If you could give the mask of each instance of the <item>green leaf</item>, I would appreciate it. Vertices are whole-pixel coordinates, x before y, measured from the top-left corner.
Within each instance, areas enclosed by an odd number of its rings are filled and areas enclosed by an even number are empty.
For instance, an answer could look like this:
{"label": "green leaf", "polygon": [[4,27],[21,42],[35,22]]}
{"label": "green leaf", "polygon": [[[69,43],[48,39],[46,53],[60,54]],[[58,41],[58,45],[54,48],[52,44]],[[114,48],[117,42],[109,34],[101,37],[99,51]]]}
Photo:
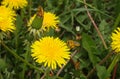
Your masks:
{"label": "green leaf", "polygon": [[4,79],[2,74],[1,73],[0,71],[0,79]]}
{"label": "green leaf", "polygon": [[120,8],[119,10],[120,5],[120,1],[118,0],[113,0],[115,3],[114,2],[115,6],[115,12],[117,16],[119,14],[120,16]]}
{"label": "green leaf", "polygon": [[71,75],[68,73],[65,74],[63,79],[71,79],[72,75]]}
{"label": "green leaf", "polygon": [[70,30],[70,28],[65,26],[64,24],[60,23],[60,27],[64,28],[66,30],[76,36],[76,35],[74,31],[73,32],[71,28]]}
{"label": "green leaf", "polygon": [[104,66],[96,65],[97,73],[97,74],[99,78],[100,79],[107,79],[110,75],[107,71],[105,67]]}
{"label": "green leaf", "polygon": [[17,15],[16,20],[16,26],[18,33],[22,27],[23,23],[23,20],[20,15]]}
{"label": "green leaf", "polygon": [[118,25],[119,27],[120,21],[120,12],[119,15],[117,17],[113,26],[113,30],[117,28]]}
{"label": "green leaf", "polygon": [[44,33],[44,36],[54,36],[55,34],[55,33],[53,28],[49,28],[49,30]]}
{"label": "green leaf", "polygon": [[114,59],[113,59],[111,64],[109,66],[107,70],[108,73],[111,73],[113,69],[116,64],[120,59],[120,54],[116,54],[118,55],[115,55]]}
{"label": "green leaf", "polygon": [[54,76],[48,76],[48,79],[64,79],[62,77]]}
{"label": "green leaf", "polygon": [[87,79],[82,73],[80,76],[80,79]]}
{"label": "green leaf", "polygon": [[16,25],[15,36],[15,40],[12,42],[15,42],[15,46],[18,53],[18,51],[21,52],[18,50],[21,50],[17,47],[19,46],[21,42],[20,38],[20,34],[22,34],[22,31],[24,27],[23,26],[23,20],[20,15],[17,15],[16,20]]}
{"label": "green leaf", "polygon": [[80,59],[80,69],[87,68],[89,65],[89,61],[84,60]]}
{"label": "green leaf", "polygon": [[5,69],[7,65],[6,62],[2,59],[0,59],[0,70],[4,70]]}
{"label": "green leaf", "polygon": [[90,60],[94,66],[99,60],[99,59],[95,54],[97,53],[97,49],[94,41],[90,36],[85,33],[83,33],[82,36],[82,44],[84,49],[88,52],[88,57],[89,55]]}
{"label": "green leaf", "polygon": [[101,31],[101,34],[105,35],[105,31],[107,31],[106,28],[108,25],[105,20],[102,20],[99,26],[99,30]]}
{"label": "green leaf", "polygon": [[68,22],[68,21],[70,18],[70,14],[68,15],[64,15],[62,19],[61,17],[61,22],[64,23]]}
{"label": "green leaf", "polygon": [[89,24],[84,24],[84,22],[88,17],[85,15],[81,15],[83,16],[76,16],[75,18],[78,23],[82,26],[83,26],[85,30],[89,30],[91,25],[88,23]]}

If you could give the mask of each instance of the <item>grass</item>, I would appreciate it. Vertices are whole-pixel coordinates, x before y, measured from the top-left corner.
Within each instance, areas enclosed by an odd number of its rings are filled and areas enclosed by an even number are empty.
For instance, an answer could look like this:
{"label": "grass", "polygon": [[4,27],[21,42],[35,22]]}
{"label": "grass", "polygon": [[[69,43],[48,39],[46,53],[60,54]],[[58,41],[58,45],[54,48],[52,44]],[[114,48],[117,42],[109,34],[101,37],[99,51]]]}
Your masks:
{"label": "grass", "polygon": [[[28,5],[22,9],[16,10],[17,15],[15,24],[16,26],[16,30],[12,33],[8,33],[4,34],[7,36],[2,36],[4,33],[0,30],[0,63],[0,79],[118,79],[120,78],[119,74],[120,66],[119,58],[120,56],[115,54],[110,45],[111,45],[111,35],[114,29],[115,29],[120,26],[120,1],[118,0],[28,0]],[[71,44],[67,41],[72,40],[73,48],[70,48],[71,55],[71,59],[69,61],[68,60],[66,65],[61,68],[57,68],[56,70],[53,70],[47,71],[47,67],[43,67],[43,64],[39,64],[35,62],[31,56],[31,47],[30,47],[33,42],[34,41],[39,38],[41,38],[44,36],[49,36],[58,37],[62,40],[66,42],[69,47],[71,47]],[[58,25],[60,29],[54,30],[55,29],[50,29],[50,31],[45,33],[40,32],[40,36],[31,35],[28,30],[27,24],[30,18],[33,14],[37,12],[37,9],[39,5],[43,7],[44,11],[52,12],[59,16],[60,22]],[[78,47],[77,44],[81,44]],[[79,27],[78,31],[76,28]]]}

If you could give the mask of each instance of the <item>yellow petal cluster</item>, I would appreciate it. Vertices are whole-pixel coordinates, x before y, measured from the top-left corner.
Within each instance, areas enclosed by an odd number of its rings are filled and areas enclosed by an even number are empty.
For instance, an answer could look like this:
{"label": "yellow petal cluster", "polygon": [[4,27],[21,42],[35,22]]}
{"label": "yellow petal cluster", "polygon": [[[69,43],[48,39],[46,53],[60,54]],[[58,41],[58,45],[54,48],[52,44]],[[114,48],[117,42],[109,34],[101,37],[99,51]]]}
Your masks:
{"label": "yellow petal cluster", "polygon": [[70,50],[67,46],[67,44],[58,38],[49,37],[48,35],[48,37],[44,37],[40,39],[39,40],[34,42],[31,46],[32,50],[31,48],[32,53],[31,55],[36,61],[36,62],[40,63],[44,63],[45,68],[46,66],[52,69],[56,69],[58,64],[59,67],[63,67],[61,66],[66,64],[66,60],[70,59],[70,54],[69,50]]}
{"label": "yellow petal cluster", "polygon": [[58,16],[55,16],[55,14],[48,12],[44,12],[44,16],[42,28],[44,30],[51,28],[49,27],[56,28],[57,28],[57,24],[59,23]]}
{"label": "yellow petal cluster", "polygon": [[[53,29],[57,28],[57,24],[59,23],[58,16],[57,16],[54,14],[50,12],[44,12],[43,22],[42,25],[41,29],[45,31],[50,29],[48,28],[53,28]],[[32,16],[28,24],[28,26],[32,26],[31,25],[33,21],[36,16],[36,14],[34,14],[33,18]]]}
{"label": "yellow petal cluster", "polygon": [[17,9],[22,8],[27,6],[28,2],[25,0],[3,0],[2,3],[2,5],[7,6],[7,7]]}
{"label": "yellow petal cluster", "polygon": [[112,40],[111,46],[113,50],[115,50],[116,53],[119,53],[120,51],[120,28],[118,27],[112,34],[111,38]]}
{"label": "yellow petal cluster", "polygon": [[15,31],[15,27],[14,22],[16,20],[15,17],[16,15],[14,11],[10,9],[5,7],[6,6],[0,6],[0,30],[2,30],[4,32],[11,31],[11,33],[14,29]]}

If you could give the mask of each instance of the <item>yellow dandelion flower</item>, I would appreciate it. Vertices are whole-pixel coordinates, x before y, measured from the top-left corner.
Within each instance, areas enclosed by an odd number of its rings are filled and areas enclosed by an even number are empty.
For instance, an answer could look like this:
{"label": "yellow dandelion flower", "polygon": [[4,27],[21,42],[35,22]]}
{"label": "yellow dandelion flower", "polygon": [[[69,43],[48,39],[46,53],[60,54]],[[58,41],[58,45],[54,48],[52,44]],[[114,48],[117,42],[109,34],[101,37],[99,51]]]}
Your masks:
{"label": "yellow dandelion flower", "polygon": [[28,5],[26,4],[28,4],[26,0],[3,0],[2,3],[4,5],[10,8],[12,8],[17,9],[22,8],[26,6]]}
{"label": "yellow dandelion flower", "polygon": [[116,53],[120,52],[120,28],[118,27],[112,34],[111,38],[112,40],[111,46],[113,50],[115,50]]}
{"label": "yellow dandelion flower", "polygon": [[36,62],[40,63],[44,63],[45,68],[46,66],[53,69],[56,69],[57,65],[60,67],[63,67],[61,66],[66,64],[66,60],[70,59],[70,55],[68,54],[70,54],[69,50],[70,50],[67,46],[67,44],[58,38],[48,37],[42,37],[44,38],[37,40],[39,41],[36,41],[31,45],[32,49],[31,48],[32,53],[31,55],[36,61]]}
{"label": "yellow dandelion flower", "polygon": [[55,16],[55,14],[48,12],[44,12],[44,16],[42,28],[44,30],[51,28],[49,27],[56,28],[57,28],[57,24],[59,23],[58,16]]}
{"label": "yellow dandelion flower", "polygon": [[15,24],[14,26],[15,17],[16,15],[14,11],[10,9],[3,6],[0,6],[0,30],[2,30],[4,32],[11,31],[11,33],[14,29],[15,31]]}
{"label": "yellow dandelion flower", "polygon": [[[56,30],[57,26],[58,22],[59,24],[58,16],[57,16],[54,14],[50,12],[44,12],[44,16],[42,25],[41,29],[45,31],[48,30],[49,30],[50,26],[51,28],[55,28]],[[32,26],[31,25],[33,21],[36,16],[36,14],[34,14],[33,18],[32,16],[28,24],[28,26]]]}

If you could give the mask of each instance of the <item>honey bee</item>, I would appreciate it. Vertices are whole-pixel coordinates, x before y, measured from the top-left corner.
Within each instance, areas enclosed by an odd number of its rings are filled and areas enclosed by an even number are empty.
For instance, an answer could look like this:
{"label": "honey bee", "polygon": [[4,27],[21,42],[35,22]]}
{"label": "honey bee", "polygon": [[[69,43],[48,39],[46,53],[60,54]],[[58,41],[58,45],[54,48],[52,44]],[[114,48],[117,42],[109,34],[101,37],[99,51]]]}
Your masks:
{"label": "honey bee", "polygon": [[40,6],[38,7],[37,16],[38,16],[42,18],[44,17],[44,11],[42,7]]}
{"label": "honey bee", "polygon": [[76,47],[80,46],[80,43],[76,41],[70,40],[67,41],[68,46],[72,49]]}

